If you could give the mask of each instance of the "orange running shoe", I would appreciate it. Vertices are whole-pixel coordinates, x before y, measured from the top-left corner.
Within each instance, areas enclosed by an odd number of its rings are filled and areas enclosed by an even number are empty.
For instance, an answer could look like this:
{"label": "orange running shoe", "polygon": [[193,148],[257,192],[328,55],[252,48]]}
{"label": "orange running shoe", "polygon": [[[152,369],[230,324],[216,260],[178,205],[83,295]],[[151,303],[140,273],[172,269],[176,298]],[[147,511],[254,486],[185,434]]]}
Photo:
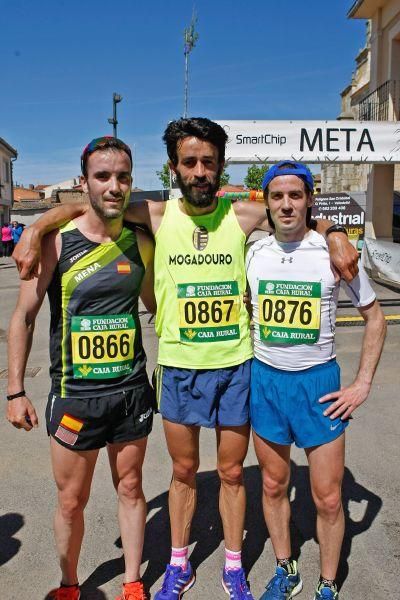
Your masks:
{"label": "orange running shoe", "polygon": [[123,584],[123,588],[122,595],[117,597],[116,600],[149,600],[143,584],[141,580],[140,581],[125,583]]}
{"label": "orange running shoe", "polygon": [[47,596],[46,595],[46,600],[79,600],[81,596],[80,592],[79,585],[75,585],[73,586],[61,586],[58,588],[51,590]]}

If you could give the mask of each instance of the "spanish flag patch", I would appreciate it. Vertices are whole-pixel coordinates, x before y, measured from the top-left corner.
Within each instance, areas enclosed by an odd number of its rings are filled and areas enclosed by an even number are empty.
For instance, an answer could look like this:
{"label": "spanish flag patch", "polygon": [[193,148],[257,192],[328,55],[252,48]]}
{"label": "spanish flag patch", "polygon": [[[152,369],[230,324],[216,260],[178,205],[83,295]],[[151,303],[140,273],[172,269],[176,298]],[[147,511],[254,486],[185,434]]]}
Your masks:
{"label": "spanish flag patch", "polygon": [[117,263],[117,272],[121,274],[130,274],[131,272],[131,266],[129,262],[121,262]]}
{"label": "spanish flag patch", "polygon": [[82,429],[84,422],[66,413],[62,418],[60,424],[62,426],[74,432],[78,432]]}

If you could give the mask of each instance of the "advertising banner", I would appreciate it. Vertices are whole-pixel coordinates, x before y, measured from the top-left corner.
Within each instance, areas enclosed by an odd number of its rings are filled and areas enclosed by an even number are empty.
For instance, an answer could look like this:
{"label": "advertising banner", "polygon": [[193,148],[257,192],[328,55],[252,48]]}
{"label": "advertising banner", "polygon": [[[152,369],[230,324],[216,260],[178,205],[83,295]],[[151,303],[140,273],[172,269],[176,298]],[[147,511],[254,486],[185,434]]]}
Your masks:
{"label": "advertising banner", "polygon": [[218,123],[224,127],[229,138],[226,151],[226,160],[230,163],[247,163],[252,162],[271,163],[289,159],[310,163],[338,162],[375,163],[391,161],[400,163],[400,122],[358,121],[347,120],[319,121],[252,121],[229,120]]}
{"label": "advertising banner", "polygon": [[400,284],[400,244],[382,241],[370,238],[365,238],[362,253],[362,264],[370,273],[372,277],[382,279],[389,282]]}
{"label": "advertising banner", "polygon": [[355,200],[349,195],[345,193],[330,193],[326,194],[318,194],[314,196],[314,205],[312,209],[312,214],[313,218],[324,219],[329,219],[335,223],[343,226],[346,228],[349,239],[357,249],[361,250],[365,229],[365,212]]}

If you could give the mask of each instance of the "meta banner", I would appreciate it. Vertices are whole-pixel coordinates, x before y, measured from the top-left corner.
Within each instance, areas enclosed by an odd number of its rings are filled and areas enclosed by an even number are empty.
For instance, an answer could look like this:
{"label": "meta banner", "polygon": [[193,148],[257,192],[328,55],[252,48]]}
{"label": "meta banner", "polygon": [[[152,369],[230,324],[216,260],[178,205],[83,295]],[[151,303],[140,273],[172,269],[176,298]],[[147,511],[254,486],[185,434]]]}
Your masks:
{"label": "meta banner", "polygon": [[231,163],[247,163],[252,162],[271,163],[289,159],[309,163],[342,162],[371,163],[400,162],[400,122],[354,121],[350,120],[318,121],[249,121],[232,120],[219,122],[229,136],[226,151],[226,160]]}

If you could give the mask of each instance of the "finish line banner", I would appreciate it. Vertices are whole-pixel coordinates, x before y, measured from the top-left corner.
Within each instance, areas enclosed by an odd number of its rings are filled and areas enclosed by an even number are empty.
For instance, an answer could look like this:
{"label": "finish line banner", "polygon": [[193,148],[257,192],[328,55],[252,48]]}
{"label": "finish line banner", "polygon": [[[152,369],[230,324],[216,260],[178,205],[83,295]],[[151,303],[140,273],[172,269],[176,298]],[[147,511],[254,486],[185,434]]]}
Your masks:
{"label": "finish line banner", "polygon": [[362,251],[362,264],[367,270],[371,272],[372,277],[382,279],[389,282],[400,284],[400,244],[382,241],[370,238],[364,238],[364,243]]}
{"label": "finish line banner", "polygon": [[225,130],[229,138],[226,149],[226,162],[240,164],[252,162],[271,163],[287,159],[310,163],[339,162],[373,163],[400,162],[400,122],[354,121],[350,120],[318,121],[249,121],[232,120],[218,122]]}

